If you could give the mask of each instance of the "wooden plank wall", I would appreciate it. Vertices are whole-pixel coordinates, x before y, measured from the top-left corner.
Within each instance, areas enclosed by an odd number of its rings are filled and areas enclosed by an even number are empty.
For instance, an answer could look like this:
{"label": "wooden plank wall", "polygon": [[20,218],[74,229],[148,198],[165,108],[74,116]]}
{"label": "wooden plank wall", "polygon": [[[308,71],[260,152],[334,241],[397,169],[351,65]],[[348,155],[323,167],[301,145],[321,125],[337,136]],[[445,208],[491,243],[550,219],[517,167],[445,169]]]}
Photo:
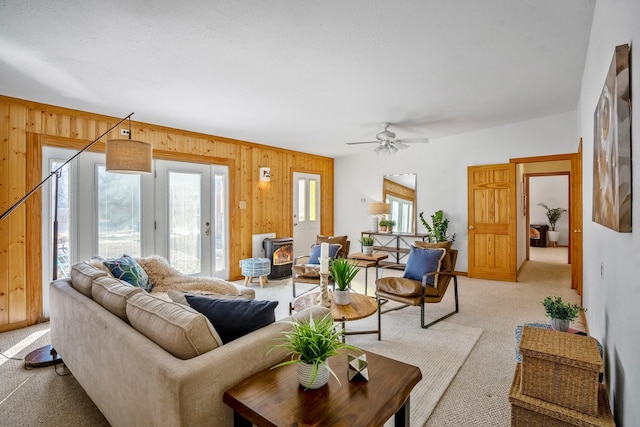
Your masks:
{"label": "wooden plank wall", "polygon": [[[321,234],[333,234],[333,159],[249,142],[132,121],[131,126],[132,138],[153,143],[154,158],[227,165],[229,169],[230,238],[230,280],[241,279],[239,260],[252,256],[251,239],[253,234],[275,232],[278,237],[292,236],[292,172],[318,173],[322,178]],[[80,149],[121,119],[17,99],[0,95],[0,203],[1,214],[41,180],[42,145],[48,145]],[[42,306],[41,274],[42,256],[41,192],[39,191],[5,220],[0,220],[0,331],[18,328],[41,320]],[[271,167],[271,183],[259,183],[259,167]],[[93,148],[97,151],[104,151],[104,144],[98,143]],[[117,129],[103,139],[119,137]],[[246,202],[246,209],[240,209],[241,201]]]}

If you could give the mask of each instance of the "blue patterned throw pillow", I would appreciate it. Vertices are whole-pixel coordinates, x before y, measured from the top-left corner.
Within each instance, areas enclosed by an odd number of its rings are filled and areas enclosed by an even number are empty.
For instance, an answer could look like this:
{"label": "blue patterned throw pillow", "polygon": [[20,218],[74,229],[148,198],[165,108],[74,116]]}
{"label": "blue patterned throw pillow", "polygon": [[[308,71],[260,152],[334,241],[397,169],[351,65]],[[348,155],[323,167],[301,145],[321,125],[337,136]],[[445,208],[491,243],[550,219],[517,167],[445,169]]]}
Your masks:
{"label": "blue patterned throw pillow", "polygon": [[[411,247],[405,270],[403,277],[406,278],[418,281],[422,281],[423,276],[428,273],[436,272],[440,272],[441,261],[446,251],[442,248],[433,249],[419,248],[411,245]],[[434,286],[437,281],[437,275],[432,275],[427,277],[427,284]]]}
{"label": "blue patterned throw pillow", "polygon": [[144,269],[131,257],[127,255],[124,255],[120,258],[103,261],[103,263],[111,272],[114,277],[118,279],[127,282],[133,286],[140,287],[149,293],[153,287]]}

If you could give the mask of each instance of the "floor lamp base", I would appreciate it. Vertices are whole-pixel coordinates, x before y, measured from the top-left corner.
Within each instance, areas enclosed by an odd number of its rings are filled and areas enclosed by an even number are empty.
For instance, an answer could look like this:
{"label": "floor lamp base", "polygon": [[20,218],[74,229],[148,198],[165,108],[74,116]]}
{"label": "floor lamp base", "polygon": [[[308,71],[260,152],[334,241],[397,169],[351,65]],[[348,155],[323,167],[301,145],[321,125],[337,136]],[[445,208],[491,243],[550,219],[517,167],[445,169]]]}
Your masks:
{"label": "floor lamp base", "polygon": [[60,356],[53,349],[51,345],[48,345],[37,349],[29,353],[25,357],[24,362],[26,368],[36,368],[45,367],[61,363],[63,362]]}

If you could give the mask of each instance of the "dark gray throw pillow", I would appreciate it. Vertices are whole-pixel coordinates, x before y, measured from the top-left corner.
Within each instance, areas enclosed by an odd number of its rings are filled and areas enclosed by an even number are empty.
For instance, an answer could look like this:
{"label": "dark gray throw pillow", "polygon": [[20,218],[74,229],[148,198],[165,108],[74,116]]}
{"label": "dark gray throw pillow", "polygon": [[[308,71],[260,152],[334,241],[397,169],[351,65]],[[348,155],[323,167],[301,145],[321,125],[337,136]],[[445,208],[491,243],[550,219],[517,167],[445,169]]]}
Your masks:
{"label": "dark gray throw pillow", "polygon": [[201,296],[185,294],[185,296],[190,306],[207,317],[214,327],[224,344],[234,340],[256,330],[275,322],[275,309],[279,301],[235,300],[219,300]]}

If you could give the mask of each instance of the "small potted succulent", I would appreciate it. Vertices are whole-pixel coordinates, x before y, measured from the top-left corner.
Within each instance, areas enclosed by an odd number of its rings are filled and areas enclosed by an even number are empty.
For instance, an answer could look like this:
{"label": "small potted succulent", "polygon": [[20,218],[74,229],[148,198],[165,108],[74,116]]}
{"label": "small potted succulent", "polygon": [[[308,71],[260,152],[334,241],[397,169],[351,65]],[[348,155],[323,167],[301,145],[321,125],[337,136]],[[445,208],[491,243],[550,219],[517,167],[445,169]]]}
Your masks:
{"label": "small potted succulent", "polygon": [[379,223],[379,231],[383,233],[391,233],[393,228],[396,224],[396,221],[391,219],[382,219]]}
{"label": "small potted succulent", "polygon": [[563,301],[561,297],[553,297],[547,296],[542,303],[544,305],[547,317],[551,318],[551,326],[553,330],[564,332],[568,330],[570,323],[574,321],[577,318],[580,311],[586,311],[586,309],[576,304]]}
{"label": "small potted succulent", "polygon": [[373,251],[374,238],[370,236],[363,236],[360,241],[362,245],[362,249],[364,254],[366,255],[370,255],[374,252]]}
{"label": "small potted succulent", "polygon": [[341,339],[344,333],[341,328],[337,328],[330,313],[319,319],[315,319],[311,316],[307,319],[295,319],[288,321],[292,326],[292,330],[284,332],[284,337],[279,338],[281,343],[273,346],[269,351],[278,348],[285,348],[292,358],[273,367],[275,368],[292,364],[298,364],[297,369],[299,384],[306,389],[316,389],[325,385],[328,381],[330,372],[340,384],[340,381],[329,365],[328,358],[337,354],[339,350],[346,349],[360,351],[357,347],[344,343]]}
{"label": "small potted succulent", "polygon": [[350,302],[350,293],[351,283],[358,273],[360,269],[358,266],[351,261],[344,258],[335,258],[331,264],[331,276],[335,284],[334,294],[334,302],[338,305],[348,305]]}

